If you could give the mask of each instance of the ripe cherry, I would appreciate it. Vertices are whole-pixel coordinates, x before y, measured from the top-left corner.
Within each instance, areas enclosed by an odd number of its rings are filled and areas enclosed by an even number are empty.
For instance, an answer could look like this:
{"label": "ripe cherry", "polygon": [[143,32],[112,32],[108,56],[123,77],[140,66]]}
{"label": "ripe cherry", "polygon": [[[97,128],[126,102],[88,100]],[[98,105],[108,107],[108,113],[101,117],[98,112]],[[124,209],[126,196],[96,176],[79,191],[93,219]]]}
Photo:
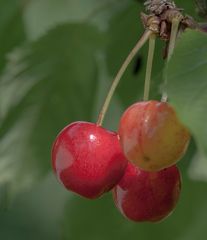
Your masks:
{"label": "ripe cherry", "polygon": [[74,122],[63,129],[57,137],[52,150],[52,162],[53,168],[58,178],[67,189],[77,193],[82,196],[92,199],[97,197],[110,190],[116,185],[123,175],[127,165],[127,161],[121,150],[117,134],[107,130],[93,123],[85,122]]}
{"label": "ripe cherry", "polygon": [[181,180],[178,168],[175,166],[162,170],[158,172],[147,172],[141,169],[130,163],[129,163],[123,177],[117,186],[113,190],[113,195],[115,204],[122,214],[129,219],[133,221],[140,222],[147,221],[152,222],[156,222],[161,220],[168,216],[172,212],[175,207],[180,195],[181,187]]}
{"label": "ripe cherry", "polygon": [[189,142],[190,136],[188,131],[184,125],[179,120],[173,108],[168,103],[155,101],[148,101],[144,102],[139,102],[134,104],[127,109],[122,116],[121,119],[118,132],[125,157],[137,166],[147,171],[157,171],[173,165],[184,155]]}

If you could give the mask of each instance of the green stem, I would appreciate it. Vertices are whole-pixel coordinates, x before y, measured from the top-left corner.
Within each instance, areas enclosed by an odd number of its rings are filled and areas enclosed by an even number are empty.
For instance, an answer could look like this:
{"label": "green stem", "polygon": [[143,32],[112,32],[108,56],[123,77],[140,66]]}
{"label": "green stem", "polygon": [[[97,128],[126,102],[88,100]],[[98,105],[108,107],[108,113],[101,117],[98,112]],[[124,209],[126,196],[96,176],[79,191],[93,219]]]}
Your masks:
{"label": "green stem", "polygon": [[[175,47],[177,36],[177,34],[178,32],[181,19],[179,18],[175,18],[172,20],[172,24],[170,38],[169,44],[168,51],[168,53],[167,61],[168,63],[171,58]],[[167,92],[167,78],[165,77],[164,85],[164,89],[161,101],[163,102],[167,102],[168,97]]]}
{"label": "green stem", "polygon": [[146,71],[145,79],[144,94],[143,100],[146,101],[149,99],[150,86],[151,82],[151,77],[153,61],[154,56],[155,46],[156,35],[154,34],[152,34],[149,39],[149,46],[148,55]]}
{"label": "green stem", "polygon": [[175,19],[172,20],[172,26],[170,38],[168,53],[168,57],[167,60],[168,62],[171,58],[175,47],[177,36],[177,35],[179,28],[180,23],[180,19],[175,18]]}
{"label": "green stem", "polygon": [[109,106],[111,100],[117,86],[120,80],[128,66],[134,57],[137,53],[147,41],[151,35],[152,33],[152,31],[150,30],[146,30],[140,39],[130,53],[122,65],[116,76],[113,81],[110,89],[104,103],[102,108],[99,114],[97,122],[97,125],[102,125],[104,118]]}

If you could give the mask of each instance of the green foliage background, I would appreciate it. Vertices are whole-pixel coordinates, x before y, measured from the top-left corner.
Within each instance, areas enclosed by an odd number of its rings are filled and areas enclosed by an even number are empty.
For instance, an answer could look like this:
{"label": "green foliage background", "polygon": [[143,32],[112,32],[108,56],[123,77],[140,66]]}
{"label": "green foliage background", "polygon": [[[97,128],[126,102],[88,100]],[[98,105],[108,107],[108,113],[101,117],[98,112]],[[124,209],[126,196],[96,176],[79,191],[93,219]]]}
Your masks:
{"label": "green foliage background", "polygon": [[[48,239],[53,240],[75,240],[136,239],[203,240],[207,234],[206,222],[207,214],[207,126],[207,41],[206,34],[188,30],[179,40],[173,58],[167,66],[162,58],[163,43],[158,40],[153,70],[153,79],[151,93],[151,98],[160,100],[160,90],[163,78],[167,78],[169,98],[183,121],[191,130],[193,137],[188,151],[185,157],[179,164],[183,177],[183,188],[179,203],[174,213],[166,220],[158,224],[135,224],[123,218],[114,206],[110,193],[98,200],[92,201],[83,199],[65,190],[57,181],[51,170],[50,157],[51,144],[60,130],[69,123],[77,120],[96,121],[99,110],[112,80],[124,59],[143,31],[139,16],[143,8],[143,1],[127,0],[21,0],[0,0],[0,239],[9,240]],[[130,65],[121,82],[114,97],[104,125],[110,129],[116,130],[121,114],[127,106],[142,98],[147,52],[147,45],[137,54],[140,62],[140,70],[135,72],[136,59]],[[180,1],[175,2],[189,14],[199,20],[196,14],[194,1]]]}

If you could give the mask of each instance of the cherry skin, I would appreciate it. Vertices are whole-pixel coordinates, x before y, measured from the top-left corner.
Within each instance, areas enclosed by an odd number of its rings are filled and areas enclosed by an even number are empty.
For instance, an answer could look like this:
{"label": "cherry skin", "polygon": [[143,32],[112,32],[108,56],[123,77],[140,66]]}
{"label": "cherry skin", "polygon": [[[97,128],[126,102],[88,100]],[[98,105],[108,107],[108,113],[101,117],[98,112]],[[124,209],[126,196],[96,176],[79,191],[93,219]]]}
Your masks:
{"label": "cherry skin", "polygon": [[118,132],[123,151],[128,160],[144,170],[149,171],[158,171],[173,165],[182,158],[187,148],[190,137],[189,132],[183,124],[179,120],[173,108],[168,103],[155,101],[147,101],[145,102],[138,102],[129,107],[124,113],[121,118]]}
{"label": "cherry skin", "polygon": [[140,222],[157,222],[165,218],[172,212],[175,207],[180,195],[181,187],[181,180],[179,171],[176,166],[172,166],[166,169],[156,172],[147,172],[141,169],[130,163],[129,163],[125,172],[125,174],[117,186],[113,189],[113,193],[114,201],[116,206],[123,215],[127,218],[133,221]]}
{"label": "cherry skin", "polygon": [[127,161],[121,149],[117,134],[107,130],[93,123],[85,122],[74,122],[63,129],[57,137],[53,145],[52,152],[52,163],[54,171],[61,183],[68,189],[84,197],[91,199],[97,198],[105,192],[109,191],[116,185],[123,175],[127,165]]}

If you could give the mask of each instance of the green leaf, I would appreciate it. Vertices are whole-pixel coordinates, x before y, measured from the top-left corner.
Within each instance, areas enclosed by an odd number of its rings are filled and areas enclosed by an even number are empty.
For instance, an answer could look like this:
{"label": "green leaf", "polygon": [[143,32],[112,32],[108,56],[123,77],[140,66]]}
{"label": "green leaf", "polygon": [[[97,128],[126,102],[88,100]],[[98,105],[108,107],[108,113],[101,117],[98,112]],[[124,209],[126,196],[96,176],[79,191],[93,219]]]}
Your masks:
{"label": "green leaf", "polygon": [[12,54],[6,70],[2,78],[0,86],[0,111],[2,122],[0,129],[0,183],[9,182],[13,191],[29,185],[41,175],[51,169],[50,158],[51,145],[59,131],[70,122],[78,120],[90,120],[93,110],[96,94],[97,78],[96,53],[103,43],[102,36],[96,28],[88,25],[80,24],[65,24],[53,30],[33,44],[28,45]]}
{"label": "green leaf", "polygon": [[194,3],[198,0],[189,1],[177,0],[175,0],[175,2],[178,8],[180,8],[184,9],[184,13],[191,16],[195,18],[198,17],[198,13],[196,7],[196,3]]}
{"label": "green leaf", "polygon": [[166,69],[166,76],[168,83],[168,92],[170,100],[175,107],[181,119],[191,131],[196,141],[198,147],[207,154],[207,130],[206,125],[207,119],[207,115],[206,111],[207,107],[207,83],[206,79],[207,73],[207,35],[196,31],[188,30],[182,37],[178,42],[173,56],[171,60]]}
{"label": "green leaf", "polygon": [[25,36],[24,27],[22,16],[22,10],[20,4],[18,0],[1,0],[0,3],[0,71],[2,70],[5,64],[6,56],[7,52],[11,51],[12,49],[23,41],[25,40]]}
{"label": "green leaf", "polygon": [[50,29],[60,24],[68,22],[74,23],[75,22],[91,22],[102,29],[106,29],[108,24],[108,19],[121,8],[125,7],[128,3],[128,0],[104,0],[100,1],[94,0],[77,0],[43,0],[32,0],[26,3],[25,9],[24,16],[27,33],[30,39],[36,39]]}
{"label": "green leaf", "polygon": [[63,239],[77,239],[94,240],[98,239],[103,240],[112,240],[117,239],[121,240],[130,239],[142,239],[146,240],[151,239],[163,239],[163,236],[167,236],[167,239],[172,240],[178,239],[179,240],[184,239],[193,240],[197,238],[200,239],[207,234],[207,231],[205,222],[207,206],[206,197],[207,197],[206,190],[206,184],[197,182],[190,181],[188,178],[183,178],[183,187],[178,205],[172,215],[163,221],[157,224],[151,223],[135,223],[125,219],[115,207],[112,199],[111,194],[100,199],[93,201],[83,199],[76,197],[69,201],[67,208],[65,211],[65,219],[63,227]]}
{"label": "green leaf", "polygon": [[207,159],[206,155],[201,152],[197,152],[192,159],[192,161],[188,171],[189,172],[189,176],[194,180],[201,181],[207,181],[207,170],[206,172],[207,166]]}
{"label": "green leaf", "polygon": [[59,239],[60,233],[60,227],[62,216],[64,212],[65,204],[70,198],[70,194],[66,191],[60,185],[52,174],[50,174],[39,184],[34,185],[30,190],[24,191],[24,193],[18,195],[6,211],[0,211],[0,230],[2,239],[15,240],[35,240],[39,239],[41,240],[46,239],[55,240]]}

